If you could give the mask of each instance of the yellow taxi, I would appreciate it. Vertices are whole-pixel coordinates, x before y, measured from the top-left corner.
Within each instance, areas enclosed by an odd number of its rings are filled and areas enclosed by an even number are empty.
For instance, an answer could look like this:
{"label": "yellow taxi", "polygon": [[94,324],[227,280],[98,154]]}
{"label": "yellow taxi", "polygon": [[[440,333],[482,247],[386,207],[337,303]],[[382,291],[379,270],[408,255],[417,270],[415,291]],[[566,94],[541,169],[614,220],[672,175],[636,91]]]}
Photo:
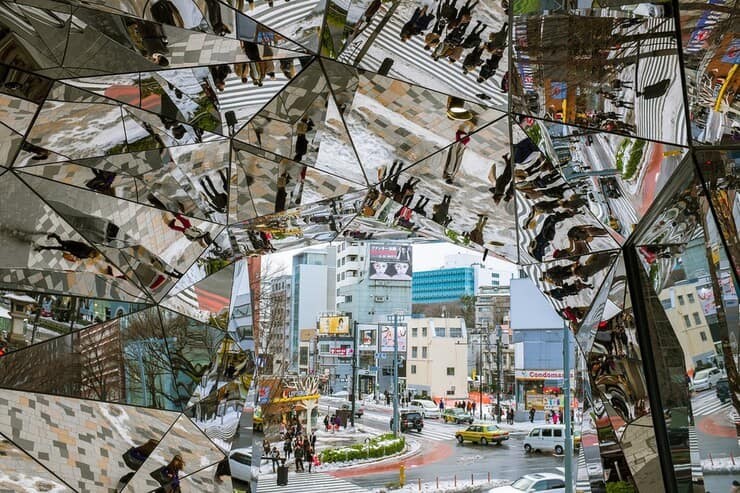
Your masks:
{"label": "yellow taxi", "polygon": [[495,424],[480,423],[480,424],[469,425],[467,429],[456,432],[455,436],[458,442],[461,444],[466,440],[483,445],[493,442],[499,445],[505,440],[509,440],[509,432],[501,429],[500,427]]}

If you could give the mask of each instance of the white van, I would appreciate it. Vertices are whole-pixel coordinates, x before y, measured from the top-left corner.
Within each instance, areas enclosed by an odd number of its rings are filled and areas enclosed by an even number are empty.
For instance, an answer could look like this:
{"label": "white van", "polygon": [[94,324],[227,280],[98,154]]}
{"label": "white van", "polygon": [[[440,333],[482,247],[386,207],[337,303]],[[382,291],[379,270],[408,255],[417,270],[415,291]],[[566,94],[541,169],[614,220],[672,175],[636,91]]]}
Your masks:
{"label": "white van", "polygon": [[434,402],[430,400],[412,400],[407,407],[416,411],[420,412],[424,418],[440,418],[441,416],[440,410]]}
{"label": "white van", "polygon": [[[565,425],[544,425],[533,428],[524,440],[524,448],[526,452],[543,451],[552,451],[559,455],[564,453],[565,446],[564,441],[565,429]],[[573,441],[574,450],[577,450],[580,445],[580,437],[576,435]]]}

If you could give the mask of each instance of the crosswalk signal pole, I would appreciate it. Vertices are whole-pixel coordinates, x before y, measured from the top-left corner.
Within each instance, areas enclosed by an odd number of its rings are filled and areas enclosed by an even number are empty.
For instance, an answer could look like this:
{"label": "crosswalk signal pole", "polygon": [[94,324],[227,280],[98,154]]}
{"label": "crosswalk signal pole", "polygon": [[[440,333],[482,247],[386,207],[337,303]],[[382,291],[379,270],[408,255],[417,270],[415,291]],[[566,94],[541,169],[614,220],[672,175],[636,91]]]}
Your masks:
{"label": "crosswalk signal pole", "polygon": [[563,356],[564,378],[564,412],[563,416],[565,425],[565,437],[564,441],[565,449],[565,459],[564,463],[565,469],[565,493],[573,493],[573,446],[571,417],[570,400],[570,331],[568,323],[564,321],[563,328]]}

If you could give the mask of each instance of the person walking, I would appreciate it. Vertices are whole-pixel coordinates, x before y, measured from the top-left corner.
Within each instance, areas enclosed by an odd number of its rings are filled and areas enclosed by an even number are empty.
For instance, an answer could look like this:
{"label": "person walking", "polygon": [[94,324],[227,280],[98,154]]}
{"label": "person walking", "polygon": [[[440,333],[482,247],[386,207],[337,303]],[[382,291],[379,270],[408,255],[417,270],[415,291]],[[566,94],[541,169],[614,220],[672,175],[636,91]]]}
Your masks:
{"label": "person walking", "polygon": [[560,409],[558,415],[558,419],[560,423],[563,423],[563,411],[564,410]]}
{"label": "person walking", "polygon": [[305,472],[303,463],[304,455],[304,448],[301,446],[297,446],[294,453],[295,459],[295,464],[296,472]]}
{"label": "person walking", "polygon": [[536,412],[535,408],[533,406],[529,411],[529,417],[530,423],[533,423]]}
{"label": "person walking", "polygon": [[309,445],[311,444],[307,441],[309,440],[304,440],[304,446],[305,460],[307,461],[308,465],[308,472],[310,473],[312,472],[312,468],[314,456],[314,449]]}
{"label": "person walking", "polygon": [[280,457],[280,454],[278,449],[275,445],[270,453],[270,457],[272,461],[272,472],[275,473],[277,464]]}
{"label": "person walking", "polygon": [[283,448],[286,458],[287,459],[289,459],[293,451],[292,446],[292,442],[290,438],[288,438],[284,441]]}

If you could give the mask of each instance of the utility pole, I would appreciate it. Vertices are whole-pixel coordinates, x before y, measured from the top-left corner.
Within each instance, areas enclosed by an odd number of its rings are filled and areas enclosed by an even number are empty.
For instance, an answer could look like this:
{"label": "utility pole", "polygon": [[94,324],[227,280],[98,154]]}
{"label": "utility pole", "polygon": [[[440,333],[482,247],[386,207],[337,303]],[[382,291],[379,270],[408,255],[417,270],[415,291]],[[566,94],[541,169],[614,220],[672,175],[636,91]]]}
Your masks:
{"label": "utility pole", "polygon": [[388,319],[392,321],[393,325],[394,348],[393,367],[393,430],[394,436],[398,436],[400,428],[399,403],[398,386],[398,368],[399,364],[398,355],[398,324],[400,320],[403,320],[403,315],[398,314],[388,315]]}
{"label": "utility pole", "polygon": [[500,413],[501,409],[500,404],[501,398],[502,376],[502,346],[501,348],[502,340],[502,330],[501,325],[497,324],[496,326],[497,336],[497,364],[496,368],[497,374],[497,414],[496,419],[497,423],[501,423],[501,417]]}
{"label": "utility pole", "polygon": [[353,428],[354,428],[355,424],[356,398],[357,400],[356,391],[357,369],[357,357],[358,335],[358,322],[354,320],[353,329],[354,327],[353,338],[352,369],[351,402],[351,414],[350,421]]}
{"label": "utility pole", "polygon": [[481,330],[479,333],[479,344],[478,365],[478,369],[477,376],[479,387],[479,419],[483,421],[483,399],[482,378],[483,374],[482,369],[483,340],[483,333]]}
{"label": "utility pole", "polygon": [[565,493],[573,493],[573,449],[572,428],[570,406],[570,329],[567,321],[563,322],[563,356],[564,378],[564,408],[565,436],[564,444],[565,446],[565,459],[564,463],[565,469]]}

